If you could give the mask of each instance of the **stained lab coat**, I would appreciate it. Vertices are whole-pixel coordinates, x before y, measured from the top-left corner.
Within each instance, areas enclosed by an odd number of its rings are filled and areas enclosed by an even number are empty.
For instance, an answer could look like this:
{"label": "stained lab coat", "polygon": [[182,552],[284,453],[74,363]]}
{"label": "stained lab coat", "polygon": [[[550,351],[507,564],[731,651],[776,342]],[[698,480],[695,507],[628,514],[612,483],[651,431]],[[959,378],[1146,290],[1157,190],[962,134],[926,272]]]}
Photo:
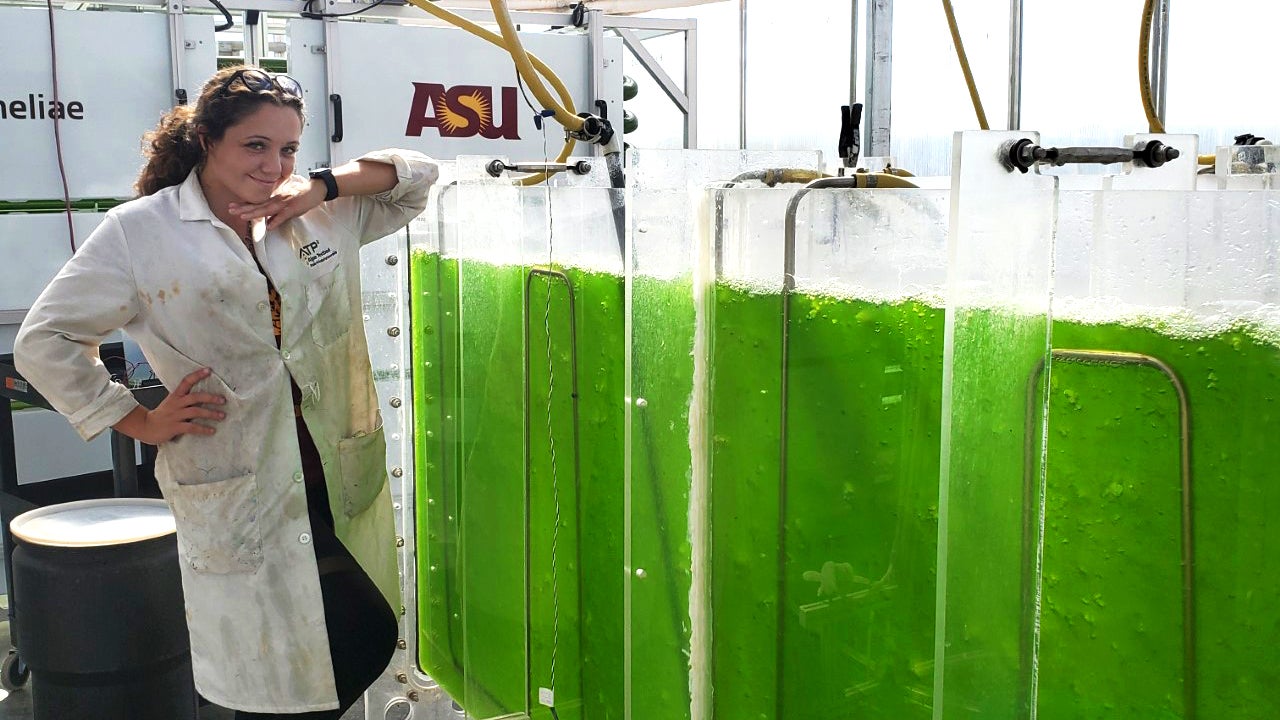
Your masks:
{"label": "stained lab coat", "polygon": [[122,327],[140,346],[156,376],[171,390],[189,373],[205,366],[213,372],[193,389],[225,396],[224,417],[213,436],[184,435],[159,447],[156,477],[175,517],[196,684],[202,696],[229,708],[265,713],[302,712],[336,708],[337,701],[296,430],[290,378],[302,389],[302,413],[321,457],[337,534],[398,616],[401,604],[384,438],[363,327],[359,275],[359,247],[401,229],[424,209],[439,168],[429,158],[411,151],[386,150],[360,158],[395,165],[399,183],[390,191],[374,196],[338,198],[288,222],[255,242],[256,254],[282,299],[282,339],[277,349],[266,281],[238,234],[213,216],[194,172],[181,184],[114,208],[39,297],[22,326],[14,348],[17,368],[87,440],[108,429],[137,406],[128,389],[110,380],[96,352],[100,342]]}

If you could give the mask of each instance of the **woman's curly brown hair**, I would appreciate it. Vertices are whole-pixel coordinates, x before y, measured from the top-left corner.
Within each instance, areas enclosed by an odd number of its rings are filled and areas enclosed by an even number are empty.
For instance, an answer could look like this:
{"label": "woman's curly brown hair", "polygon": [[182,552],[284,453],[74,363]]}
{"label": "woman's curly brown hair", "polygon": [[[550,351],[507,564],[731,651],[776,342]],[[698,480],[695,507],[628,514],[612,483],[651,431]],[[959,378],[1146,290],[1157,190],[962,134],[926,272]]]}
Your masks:
{"label": "woman's curly brown hair", "polygon": [[139,196],[150,195],[164,188],[181,184],[195,168],[203,162],[205,155],[204,142],[215,142],[221,139],[226,131],[265,104],[294,108],[305,123],[305,107],[302,99],[274,87],[254,92],[241,82],[224,87],[228,79],[240,70],[259,69],[240,65],[222,69],[206,82],[194,106],[180,105],[166,113],[155,128],[143,136],[143,154],[148,159],[133,187]]}

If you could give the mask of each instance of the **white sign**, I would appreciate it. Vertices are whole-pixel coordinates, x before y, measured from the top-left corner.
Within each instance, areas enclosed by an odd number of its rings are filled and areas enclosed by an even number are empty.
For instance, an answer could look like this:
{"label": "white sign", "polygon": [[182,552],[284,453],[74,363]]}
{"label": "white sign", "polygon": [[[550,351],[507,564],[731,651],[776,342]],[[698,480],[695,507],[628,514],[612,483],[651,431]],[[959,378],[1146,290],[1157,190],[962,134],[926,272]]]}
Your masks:
{"label": "white sign", "polygon": [[[444,160],[466,155],[490,155],[531,162],[557,157],[563,143],[564,131],[553,119],[544,120],[545,136],[535,125],[535,114],[521,91],[512,59],[506,51],[460,29],[339,22],[331,34],[332,46],[326,49],[334,85],[327,92],[341,96],[343,138],[330,146],[335,164],[377,147],[406,147]],[[599,114],[588,86],[589,38],[584,34],[521,33],[526,50],[542,59],[560,78],[574,99],[577,111]],[[608,104],[608,116],[621,126],[622,46],[620,38],[606,37],[601,62],[603,98]],[[310,107],[313,123],[328,112],[330,133],[336,130],[331,108]],[[301,52],[290,55],[291,69],[306,61]],[[591,148],[580,143],[575,155],[591,155]],[[529,101],[542,110],[530,91]]]}
{"label": "white sign", "polygon": [[[59,94],[54,100],[47,10],[36,8],[0,7],[0,127],[0,200],[62,199],[63,189],[55,143],[54,118],[58,119],[63,159],[72,198],[129,198],[142,163],[141,138],[173,104],[168,19],[161,13],[54,11]],[[197,76],[189,79],[196,87],[215,72],[216,58],[212,16],[185,16],[185,34],[191,45],[182,61]]]}

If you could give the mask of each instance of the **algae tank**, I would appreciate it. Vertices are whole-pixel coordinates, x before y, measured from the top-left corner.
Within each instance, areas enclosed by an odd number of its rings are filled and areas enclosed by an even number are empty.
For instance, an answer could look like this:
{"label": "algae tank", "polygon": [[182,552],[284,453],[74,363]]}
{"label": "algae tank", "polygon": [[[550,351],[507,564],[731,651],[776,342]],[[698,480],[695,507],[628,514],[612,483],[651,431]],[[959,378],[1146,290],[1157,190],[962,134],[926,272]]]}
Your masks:
{"label": "algae tank", "polygon": [[[1106,255],[1108,238],[1148,239],[1157,234],[1120,221],[1135,196],[1010,195],[1058,218],[992,254],[947,190],[814,191],[798,213],[794,286],[782,285],[784,209],[795,188],[635,191],[630,197],[624,264],[606,189],[496,190],[462,185],[441,206],[440,243],[414,251],[411,262],[419,664],[472,717],[579,718],[779,718],[1270,717],[1275,714],[1280,591],[1275,528],[1280,495],[1269,439],[1280,400],[1280,345],[1267,297],[1202,318],[1202,308],[1177,299],[1214,295],[1182,274],[1174,291],[1157,272],[1128,293],[1116,289],[1135,261]],[[1207,209],[1189,217],[1214,227],[1214,213],[1259,214],[1263,205],[1202,198]],[[1172,193],[1166,206],[1195,206],[1190,193]],[[1021,281],[991,279],[997,265]],[[983,303],[964,294],[980,284]]]}

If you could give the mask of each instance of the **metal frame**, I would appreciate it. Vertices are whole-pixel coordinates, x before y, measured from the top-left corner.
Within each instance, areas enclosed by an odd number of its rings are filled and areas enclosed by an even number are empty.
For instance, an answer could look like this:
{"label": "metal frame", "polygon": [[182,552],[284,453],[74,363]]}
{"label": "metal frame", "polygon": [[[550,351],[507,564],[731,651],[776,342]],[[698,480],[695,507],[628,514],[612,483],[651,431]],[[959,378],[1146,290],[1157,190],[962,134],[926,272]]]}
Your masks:
{"label": "metal frame", "polygon": [[[602,52],[602,33],[604,29],[611,30],[623,40],[625,46],[684,116],[684,148],[697,149],[697,24],[695,20],[640,18],[600,15],[599,19],[588,23],[591,34],[593,52]],[[684,34],[684,76],[682,84],[672,79],[659,62],[643,45],[644,40],[678,32]],[[592,62],[591,73],[598,73],[599,61]],[[589,17],[601,11],[590,11]]]}
{"label": "metal frame", "polygon": [[1007,130],[1020,130],[1021,116],[1022,75],[1024,0],[1010,0],[1010,27],[1008,72],[1009,80]]}

